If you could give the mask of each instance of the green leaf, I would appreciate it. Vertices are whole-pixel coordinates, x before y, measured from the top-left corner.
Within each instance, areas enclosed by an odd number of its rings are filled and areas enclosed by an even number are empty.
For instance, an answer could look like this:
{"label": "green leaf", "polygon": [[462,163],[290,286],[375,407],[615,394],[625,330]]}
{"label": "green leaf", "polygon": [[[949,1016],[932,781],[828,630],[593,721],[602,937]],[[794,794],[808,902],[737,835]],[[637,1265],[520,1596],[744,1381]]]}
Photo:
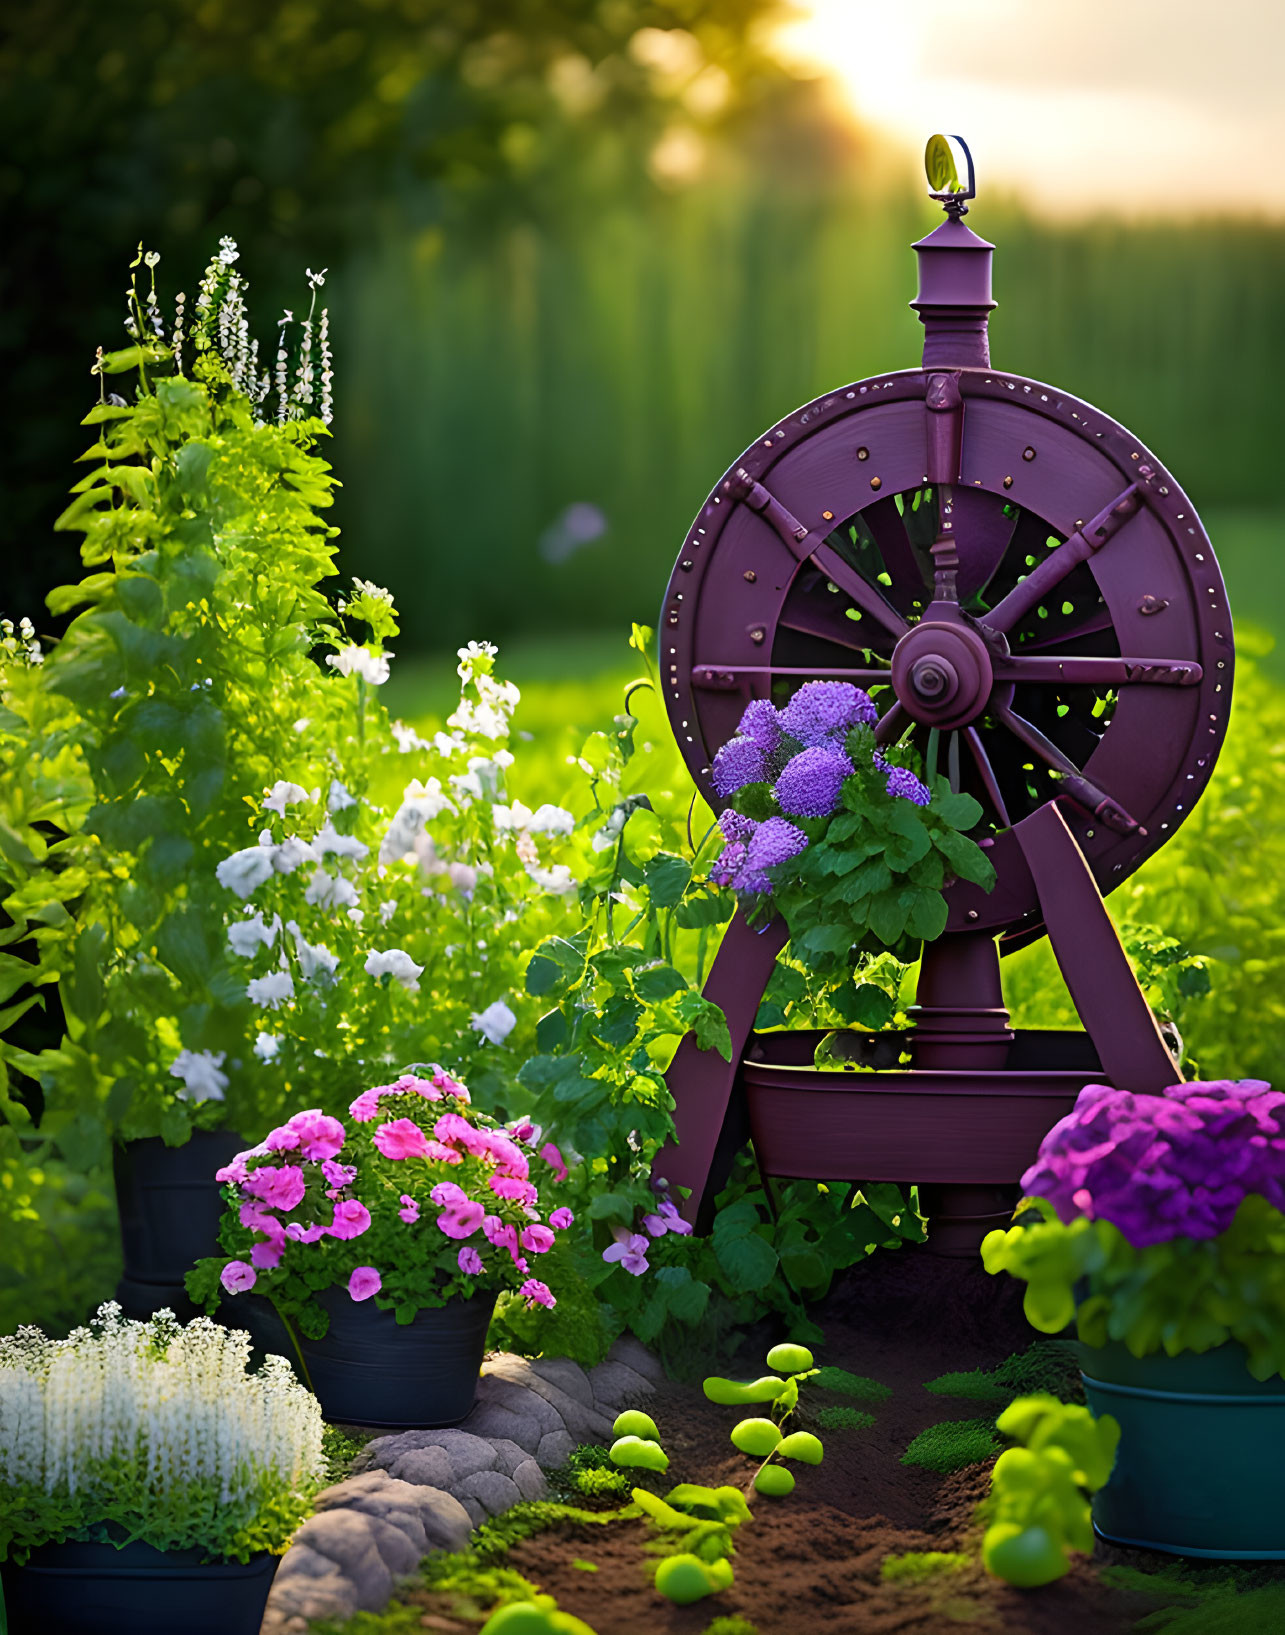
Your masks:
{"label": "green leaf", "polygon": [[631,1199],[621,1193],[607,1192],[597,1194],[591,1201],[588,1212],[591,1219],[598,1220],[612,1218],[631,1220],[634,1212],[634,1205]]}
{"label": "green leaf", "polygon": [[688,988],[687,980],[671,966],[663,962],[656,963],[637,969],[633,972],[634,989],[641,999],[653,1001],[665,999]]}
{"label": "green leaf", "polygon": [[840,991],[835,996],[836,1006],[844,1020],[852,1026],[877,1030],[884,1028],[890,1023],[895,1013],[896,1000],[882,989],[873,984],[861,982]]}
{"label": "green leaf", "polygon": [[640,866],[648,864],[660,852],[663,836],[660,820],[651,809],[639,806],[635,808],[628,817],[623,832],[623,843],[625,855],[633,862]]}
{"label": "green leaf", "polygon": [[982,807],[972,796],[962,792],[952,792],[946,779],[940,776],[933,780],[933,790],[930,811],[957,830],[966,831],[976,826],[982,815]]}
{"label": "green leaf", "polygon": [[731,894],[717,891],[697,891],[685,897],[676,910],[676,924],[685,929],[699,929],[723,924],[730,920],[737,904]]}
{"label": "green leaf", "polygon": [[929,891],[920,891],[915,894],[906,922],[906,931],[912,937],[929,942],[940,936],[947,922],[948,912],[945,900],[940,893]]}
{"label": "green leaf", "polygon": [[547,939],[539,945],[527,968],[526,985],[527,991],[534,996],[542,996],[579,979],[584,969],[584,955],[582,949],[568,939],[556,937]]}
{"label": "green leaf", "polygon": [[778,1269],[778,1254],[766,1240],[754,1234],[742,1236],[718,1238],[713,1239],[716,1259],[735,1292],[742,1293],[761,1291],[767,1287]]}
{"label": "green leaf", "polygon": [[663,852],[652,858],[644,870],[644,881],[654,906],[661,908],[671,908],[679,903],[691,879],[691,868],[681,857]]}
{"label": "green leaf", "polygon": [[907,888],[894,888],[879,893],[871,902],[868,917],[869,928],[885,945],[892,945],[903,935],[911,905],[919,893]]}

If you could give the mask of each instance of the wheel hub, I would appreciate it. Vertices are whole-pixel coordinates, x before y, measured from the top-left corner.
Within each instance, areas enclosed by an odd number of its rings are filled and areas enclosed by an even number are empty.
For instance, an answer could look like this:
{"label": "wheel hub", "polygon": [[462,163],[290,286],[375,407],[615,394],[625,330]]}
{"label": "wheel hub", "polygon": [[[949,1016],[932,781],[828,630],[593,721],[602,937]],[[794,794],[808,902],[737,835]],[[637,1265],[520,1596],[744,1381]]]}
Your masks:
{"label": "wheel hub", "polygon": [[983,714],[994,683],[990,655],[981,637],[967,627],[936,621],[922,621],[900,639],[892,655],[891,679],[899,701],[916,721],[941,729],[953,729],[967,724]]}

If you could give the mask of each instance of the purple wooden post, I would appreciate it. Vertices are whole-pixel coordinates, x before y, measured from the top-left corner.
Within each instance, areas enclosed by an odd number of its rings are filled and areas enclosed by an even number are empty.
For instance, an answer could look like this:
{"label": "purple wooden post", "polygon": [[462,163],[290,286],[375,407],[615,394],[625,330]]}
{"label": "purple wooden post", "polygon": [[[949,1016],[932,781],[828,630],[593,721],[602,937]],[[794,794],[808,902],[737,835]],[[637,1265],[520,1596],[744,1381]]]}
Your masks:
{"label": "purple wooden post", "polygon": [[691,1188],[689,1198],[679,1207],[692,1224],[705,1224],[734,1152],[720,1152],[720,1140],[729,1124],[742,1145],[748,1132],[738,1128],[733,1103],[740,1067],[763,992],[789,933],[779,916],[760,932],[750,929],[739,910],[726,931],[703,990],[705,997],[724,1009],[731,1037],[731,1061],[726,1063],[716,1051],[698,1049],[693,1034],[685,1036],[665,1077],[674,1101],[675,1139],[658,1153],[653,1172],[672,1186]]}

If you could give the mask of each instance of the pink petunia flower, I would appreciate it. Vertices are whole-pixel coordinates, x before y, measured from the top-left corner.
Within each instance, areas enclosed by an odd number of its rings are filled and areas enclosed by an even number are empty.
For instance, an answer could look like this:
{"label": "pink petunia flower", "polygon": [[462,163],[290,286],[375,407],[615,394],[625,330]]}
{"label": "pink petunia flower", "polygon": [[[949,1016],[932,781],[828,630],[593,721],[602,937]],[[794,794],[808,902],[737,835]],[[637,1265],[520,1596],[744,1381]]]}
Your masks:
{"label": "pink petunia flower", "polygon": [[230,1294],[234,1294],[252,1289],[257,1281],[257,1272],[253,1266],[243,1260],[232,1260],[223,1269],[220,1275],[220,1281],[224,1289]]}
{"label": "pink petunia flower", "polygon": [[528,1143],[537,1132],[537,1127],[529,1120],[523,1119],[510,1128],[510,1133],[515,1140]]}
{"label": "pink petunia flower", "polygon": [[525,1205],[536,1203],[538,1196],[536,1188],[529,1182],[510,1175],[497,1173],[490,1177],[489,1186],[491,1191],[500,1198],[518,1201]]}
{"label": "pink petunia flower", "polygon": [[504,1222],[498,1215],[486,1215],[483,1224],[484,1235],[493,1246],[507,1248],[515,1258],[518,1250],[517,1228],[511,1224]]}
{"label": "pink petunia flower", "polygon": [[305,1226],[297,1222],[289,1222],[285,1228],[286,1236],[295,1241],[307,1244],[317,1242],[323,1237],[329,1235],[329,1228],[323,1225],[313,1224]]}
{"label": "pink petunia flower", "polygon": [[411,1195],[401,1194],[400,1199],[401,1207],[398,1212],[401,1219],[408,1224],[413,1224],[419,1219],[420,1207],[417,1201]]}
{"label": "pink petunia flower", "polygon": [[363,1092],[349,1105],[349,1115],[358,1122],[370,1122],[379,1115],[379,1095],[377,1091],[369,1090]]}
{"label": "pink petunia flower", "polygon": [[437,1226],[446,1235],[454,1239],[460,1239],[470,1236],[483,1222],[485,1214],[484,1205],[466,1199],[444,1209],[437,1219]]}
{"label": "pink petunia flower", "polygon": [[286,1124],[271,1131],[264,1141],[263,1146],[270,1152],[293,1150],[299,1147],[301,1138],[299,1132]]}
{"label": "pink petunia flower", "polygon": [[565,1230],[571,1226],[575,1218],[572,1211],[567,1206],[560,1206],[549,1215],[549,1224],[556,1230]]}
{"label": "pink petunia flower", "polygon": [[436,1184],[430,1193],[431,1201],[441,1207],[450,1207],[458,1203],[467,1201],[467,1194],[453,1181],[444,1181]]}
{"label": "pink petunia flower", "polygon": [[549,1141],[540,1148],[540,1156],[555,1172],[555,1179],[560,1182],[567,1178],[567,1166],[557,1146]]}
{"label": "pink petunia flower", "polygon": [[349,1240],[361,1235],[370,1227],[371,1219],[368,1209],[355,1198],[335,1203],[333,1220],[327,1231],[330,1236],[343,1240]]}
{"label": "pink petunia flower", "polygon": [[376,1147],[386,1158],[399,1161],[411,1158],[423,1158],[428,1156],[427,1139],[423,1131],[410,1118],[402,1118],[382,1124],[374,1133],[373,1140]]}
{"label": "pink petunia flower", "polygon": [[332,1188],[340,1189],[352,1184],[355,1179],[357,1172],[356,1166],[340,1164],[332,1159],[327,1159],[322,1162],[321,1167],[323,1175]]}
{"label": "pink petunia flower", "polygon": [[529,1176],[529,1164],[526,1156],[515,1143],[502,1133],[487,1131],[482,1133],[485,1138],[487,1154],[494,1160],[502,1173],[524,1180]]}
{"label": "pink petunia flower", "polygon": [[359,1302],[370,1298],[382,1289],[382,1278],[375,1268],[367,1266],[359,1266],[353,1270],[348,1283],[348,1292],[353,1300]]}
{"label": "pink petunia flower", "polygon": [[645,1236],[634,1234],[614,1243],[605,1250],[602,1255],[603,1260],[610,1263],[619,1262],[627,1272],[635,1276],[643,1275],[650,1268],[645,1256],[650,1244]]}
{"label": "pink petunia flower", "polygon": [[434,1073],[431,1083],[438,1091],[451,1095],[467,1105],[470,1101],[470,1095],[464,1084],[439,1067]]}
{"label": "pink petunia flower", "polygon": [[533,1308],[537,1304],[552,1309],[557,1302],[548,1286],[538,1279],[527,1279],[518,1292],[526,1301],[529,1308]]}
{"label": "pink petunia flower", "polygon": [[484,1132],[480,1131],[461,1115],[456,1113],[445,1113],[434,1124],[434,1136],[443,1143],[456,1143],[472,1156],[481,1157],[486,1153],[488,1144]]}
{"label": "pink petunia flower", "polygon": [[434,1139],[427,1139],[425,1157],[431,1161],[458,1164],[463,1161],[463,1155],[456,1149]]}
{"label": "pink petunia flower", "polygon": [[308,1161],[331,1160],[344,1144],[345,1134],[342,1123],[337,1119],[314,1109],[305,1111],[295,1115],[288,1121],[287,1128],[298,1134],[301,1154]]}
{"label": "pink petunia flower", "polygon": [[483,1262],[480,1254],[476,1248],[469,1246],[464,1246],[458,1253],[457,1261],[460,1271],[468,1275],[479,1275],[483,1270]]}
{"label": "pink petunia flower", "polygon": [[287,1211],[296,1207],[304,1196],[306,1185],[302,1169],[296,1165],[273,1166],[265,1165],[248,1174],[242,1185],[243,1189],[271,1208]]}
{"label": "pink petunia flower", "polygon": [[554,1245],[555,1235],[548,1227],[538,1224],[533,1224],[521,1230],[520,1239],[522,1247],[532,1253],[541,1254],[548,1252]]}
{"label": "pink petunia flower", "polygon": [[253,1266],[260,1269],[271,1269],[279,1264],[283,1251],[282,1247],[271,1241],[255,1242],[251,1250],[250,1259]]}

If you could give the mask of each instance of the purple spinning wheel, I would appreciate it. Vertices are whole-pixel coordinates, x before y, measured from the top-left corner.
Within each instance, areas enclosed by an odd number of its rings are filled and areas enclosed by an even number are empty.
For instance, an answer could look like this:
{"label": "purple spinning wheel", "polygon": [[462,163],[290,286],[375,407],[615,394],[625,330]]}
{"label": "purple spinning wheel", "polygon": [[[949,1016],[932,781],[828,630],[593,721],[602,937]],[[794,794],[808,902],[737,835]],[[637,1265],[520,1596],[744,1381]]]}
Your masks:
{"label": "purple spinning wheel", "polygon": [[[1208,782],[1226,730],[1233,668],[1232,626],[1220,573],[1206,534],[1182,490],[1141,442],[1098,410],[1060,390],[991,369],[987,341],[991,248],[961,221],[973,187],[937,173],[948,220],[919,245],[923,367],[861,381],[817,399],[761,436],[714,489],[685,540],[662,606],[660,661],[671,725],[694,778],[714,804],[709,764],[753,697],[781,702],[810,678],[850,679],[879,704],[881,741],[913,740],[928,767],[978,798],[985,814],[976,832],[999,877],[991,894],[961,881],[948,889],[949,925],[923,962],[908,1069],[861,1074],[858,1080],[809,1068],[814,1034],[749,1036],[753,1015],[785,931],[754,934],[736,917],[705,991],[723,1005],[745,1060],[723,1074],[687,1040],[670,1071],[679,1144],[663,1155],[662,1174],[692,1189],[691,1212],[707,1209],[734,1147],[749,1134],[766,1173],[926,1182],[954,1216],[983,1215],[958,1188],[1012,1186],[1047,1128],[1092,1078],[1155,1091],[1179,1077],[1100,903],[1176,830]],[[1047,932],[1088,1035],[1013,1035],[1002,1004],[997,955]],[[853,1040],[871,1064],[888,1055],[888,1035]]]}

